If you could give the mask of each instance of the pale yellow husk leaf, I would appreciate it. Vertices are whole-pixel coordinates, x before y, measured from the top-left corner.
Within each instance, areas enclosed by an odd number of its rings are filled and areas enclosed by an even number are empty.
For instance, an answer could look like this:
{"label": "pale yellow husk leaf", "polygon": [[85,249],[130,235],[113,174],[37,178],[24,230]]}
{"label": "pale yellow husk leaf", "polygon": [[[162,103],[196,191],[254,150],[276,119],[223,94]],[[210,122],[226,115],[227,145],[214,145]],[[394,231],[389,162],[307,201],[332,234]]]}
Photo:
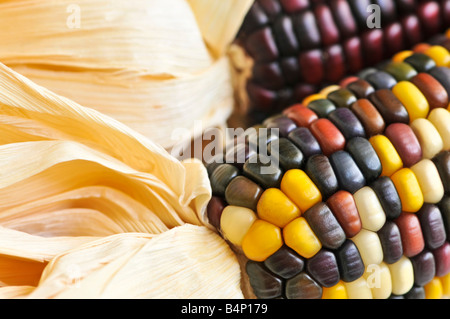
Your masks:
{"label": "pale yellow husk leaf", "polygon": [[[52,183],[59,185],[58,193],[64,187],[64,191],[90,183],[102,183],[104,187],[111,183],[115,188],[129,189],[124,192],[135,192],[134,196],[142,199],[162,212],[171,227],[180,225],[180,221],[204,225],[205,219],[204,207],[210,197],[210,187],[206,171],[200,161],[180,162],[158,145],[119,122],[89,108],[84,107],[70,100],[39,86],[3,65],[0,65],[0,132],[5,131],[15,143],[11,144],[1,138],[5,144],[0,155],[0,170],[5,170],[0,183],[0,206],[5,208],[36,196],[45,196],[46,189],[53,189]],[[28,187],[35,195],[24,196]],[[177,214],[170,214],[172,206]],[[29,180],[20,185],[19,181]],[[75,169],[79,165],[84,169]],[[63,174],[68,170],[72,174]],[[134,182],[138,186],[130,187]],[[25,140],[31,137],[31,142]]]}
{"label": "pale yellow husk leaf", "polygon": [[17,288],[24,286],[35,287],[39,282],[42,273],[48,262],[57,255],[93,240],[97,239],[97,237],[78,236],[70,237],[47,237],[37,236],[0,226],[0,288],[0,295],[1,297],[3,288],[9,288],[13,290],[13,286]]}
{"label": "pale yellow husk leaf", "polygon": [[241,291],[235,289],[239,284],[239,267],[234,254],[218,235],[206,228],[187,224],[159,235],[149,235],[129,233],[106,237],[83,245],[59,255],[51,261],[44,271],[40,284],[28,297],[33,298],[181,298],[243,298]]}
{"label": "pale yellow husk leaf", "polygon": [[216,56],[223,56],[228,50],[229,46],[233,41],[247,13],[254,1],[238,0],[228,0],[214,1],[208,0],[188,0],[197,19],[200,30],[208,46]]}
{"label": "pale yellow husk leaf", "polygon": [[[212,230],[206,215],[206,206],[212,195],[206,169],[200,161],[194,160],[180,162],[162,147],[122,123],[91,108],[87,108],[38,85],[4,65],[0,65],[0,297],[15,298],[241,298],[239,263],[227,243]],[[76,281],[85,289],[73,289],[73,276],[79,269],[84,277]]]}
{"label": "pale yellow husk leaf", "polygon": [[32,286],[9,286],[11,287],[6,287],[0,288],[0,299],[18,299],[25,298],[31,292],[36,288]]}
{"label": "pale yellow husk leaf", "polygon": [[[0,26],[4,32],[0,33],[0,61],[39,84],[82,105],[93,108],[118,120],[168,149],[177,144],[187,142],[197,133],[192,130],[196,121],[201,121],[204,128],[216,126],[223,127],[234,106],[231,70],[226,51],[238,30],[253,0],[133,0],[127,1],[101,0],[11,0],[0,2]],[[188,132],[183,140],[174,137],[174,128],[183,128]]]}

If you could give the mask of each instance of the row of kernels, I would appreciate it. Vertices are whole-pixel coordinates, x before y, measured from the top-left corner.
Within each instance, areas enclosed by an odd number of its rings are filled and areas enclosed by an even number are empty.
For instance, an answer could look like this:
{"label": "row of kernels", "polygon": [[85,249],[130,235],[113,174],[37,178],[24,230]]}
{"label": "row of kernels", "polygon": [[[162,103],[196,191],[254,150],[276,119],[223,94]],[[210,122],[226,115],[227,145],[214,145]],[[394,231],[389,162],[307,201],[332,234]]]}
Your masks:
{"label": "row of kernels", "polygon": [[[404,255],[410,257],[416,256],[425,248],[434,249],[442,246],[446,239],[443,218],[437,206],[429,205],[423,207],[419,214],[402,213],[399,218],[395,219],[395,223],[384,224],[379,233],[365,229],[360,230],[357,235],[351,238],[358,247],[365,265],[380,263],[384,258],[389,257],[386,261],[391,263],[397,261],[399,256]],[[340,247],[345,239],[345,234],[327,206],[323,203],[314,206],[306,212],[306,218],[302,217],[296,218],[285,227],[282,231],[285,243],[303,257],[308,258],[315,256],[324,246],[330,249],[336,249]],[[262,261],[280,248],[283,243],[280,229],[267,222],[259,222],[252,231],[247,242],[248,246],[248,257],[257,260]],[[386,230],[387,225],[395,226],[394,230]],[[252,255],[255,249],[259,251],[260,255]],[[399,247],[396,252],[395,247]],[[246,231],[248,228],[243,227]]]}
{"label": "row of kernels", "polygon": [[[357,12],[371,1],[342,1],[315,4],[316,8],[288,15],[280,10],[269,16],[260,7],[265,6],[256,1],[252,7],[240,33],[239,40],[247,54],[255,60],[247,86],[250,103],[253,109],[269,113],[276,108],[286,107],[290,101],[300,99],[309,93],[315,92],[323,81],[336,82],[347,73],[354,73],[366,66],[375,64],[388,56],[422,40],[423,36],[428,36],[431,29],[433,33],[446,26],[447,20],[441,18],[440,11],[445,11],[445,6],[439,10],[439,3],[434,1],[425,2],[417,7],[417,13],[399,11],[396,15],[399,21],[391,20],[383,28],[367,29],[367,25],[355,24],[354,11],[347,2],[356,3]],[[392,11],[396,6],[383,4],[379,7]],[[261,3],[273,3],[278,1],[265,1]],[[303,5],[309,1],[301,1]],[[427,28],[430,23],[433,27]]]}
{"label": "row of kernels", "polygon": [[[291,250],[285,246],[267,259],[264,263],[266,266],[285,279],[289,279],[294,275],[303,271],[303,263],[306,262],[306,268],[307,272],[289,281],[291,285],[290,292],[299,296],[306,296],[313,291],[315,296],[319,293],[320,287],[324,288],[329,287],[335,282],[345,280],[347,287],[353,287],[354,296],[361,296],[360,285],[364,282],[360,279],[365,263],[367,266],[374,265],[380,261],[383,255],[383,251],[377,243],[377,233],[363,230],[358,242],[359,250],[349,242],[334,252],[335,258],[328,250],[323,249],[312,258],[304,260],[293,252],[289,253],[290,258],[286,258],[286,252]],[[410,289],[412,277],[415,285],[428,284],[429,280],[420,282],[423,278],[419,271],[424,272],[424,266],[420,264],[420,256],[409,259],[405,256],[401,257],[389,266],[396,275],[392,284],[394,294],[399,295]],[[450,256],[449,243],[432,252],[436,262],[432,266],[432,276],[436,275],[443,276],[450,271],[449,264]],[[382,293],[387,294],[386,290],[390,287],[384,283],[379,286],[378,294],[371,292],[378,298]],[[294,289],[293,281],[301,280],[307,286]],[[290,274],[286,276],[281,276],[280,271],[291,270]],[[285,267],[286,262],[290,262],[294,267]],[[361,258],[358,263],[359,251],[363,253]],[[324,263],[328,264],[327,267],[318,267]],[[413,267],[413,276],[411,276],[411,263]],[[281,267],[275,268],[283,260]],[[293,268],[297,272],[292,272]]]}
{"label": "row of kernels", "polygon": [[[315,205],[319,204],[322,200],[320,192],[304,171],[298,170],[290,170],[284,176],[281,185],[281,189],[268,189],[263,193],[258,201],[257,208],[258,217],[250,209],[245,210],[232,206],[227,208],[221,228],[223,232],[233,243],[240,245],[244,236],[254,221],[259,217],[279,229],[285,227],[294,220],[301,217],[302,212],[306,212]],[[438,171],[432,161],[424,160],[415,165],[421,165],[416,169],[402,169],[391,177],[402,202],[403,212],[417,212],[423,205],[423,200],[417,200],[420,196],[422,187],[417,180],[416,175],[422,180],[428,178],[430,187],[434,185],[439,185],[440,180]],[[353,197],[356,209],[353,211],[358,211],[359,216],[362,227],[368,230],[377,231],[383,226],[386,220],[386,215],[379,199],[384,197],[378,196],[372,188],[366,186],[355,193]],[[411,225],[411,221],[415,221],[414,217],[404,213],[401,220],[406,219],[412,220],[406,225]],[[303,223],[311,229],[308,233],[317,238],[306,219]],[[296,244],[292,237],[287,241],[293,246],[303,246],[303,244]],[[432,168],[433,178],[429,178],[430,174],[427,169],[421,166],[427,166]],[[282,239],[275,236],[277,243],[274,248],[281,246]],[[282,232],[289,237],[292,226]],[[315,244],[315,252],[319,250],[322,246]],[[443,198],[443,191],[441,191],[437,199]],[[325,204],[323,211],[331,212]],[[329,241],[333,242],[335,238],[331,237]],[[310,212],[310,216],[318,215]],[[320,229],[321,235],[325,230]],[[273,228],[273,232],[280,232]],[[434,199],[433,204],[439,201]],[[436,197],[436,191],[432,194]],[[236,234],[237,228],[240,232]],[[338,225],[339,221],[333,224]],[[251,240],[246,243],[253,243]],[[323,227],[328,226],[324,223]],[[315,224],[320,225],[317,221]]]}
{"label": "row of kernels", "polygon": [[[423,286],[415,286],[411,279],[411,268],[406,260],[402,263],[393,267],[383,263],[374,268],[377,272],[376,276],[371,272],[365,272],[364,277],[350,283],[345,283],[341,281],[337,284],[329,288],[323,287],[322,299],[386,299],[391,298],[400,299],[442,299],[443,297],[450,298],[450,293],[449,288],[450,274],[440,277],[433,277],[428,283]],[[371,275],[374,278],[370,279]]]}
{"label": "row of kernels", "polygon": [[[382,146],[384,151],[380,155],[385,161],[383,174],[389,176],[404,165],[408,166],[411,163],[420,158],[423,152],[417,136],[412,134],[410,127],[402,126],[396,122],[389,131],[393,137],[402,129],[405,136],[410,137],[410,143],[407,143],[402,140],[397,138],[397,146],[399,151],[395,152],[388,152],[393,146],[381,136],[375,136],[373,143],[381,147]],[[434,125],[421,118],[414,126],[417,135],[421,138],[426,157],[430,157],[439,150],[440,146],[445,142],[438,133]],[[303,156],[306,160],[309,156],[322,153],[321,145],[308,128],[301,127],[294,131],[289,131],[291,139],[298,147],[302,149],[307,156]],[[331,152],[341,150],[343,145],[340,141],[337,147],[330,145],[325,145],[325,149],[329,148]],[[416,145],[415,154],[410,151],[411,147],[402,149],[401,150],[400,146],[409,144]],[[425,145],[424,139],[429,141],[432,136],[436,137],[436,142],[430,142],[431,147]],[[441,124],[441,132],[446,138],[448,145],[448,131],[445,135],[445,126]],[[294,109],[300,109],[300,106],[297,106],[287,113],[292,114]],[[397,153],[403,149],[402,157]],[[320,120],[316,120],[309,124],[310,126]],[[322,138],[323,141],[328,141],[331,139]],[[336,131],[336,127],[330,126],[334,128],[330,131]],[[327,124],[333,125],[327,121]],[[409,159],[411,154],[414,155]],[[276,176],[280,177],[280,173]]]}
{"label": "row of kernels", "polygon": [[[279,236],[280,238],[279,233],[280,235],[282,226],[278,227],[274,225],[271,225],[276,227],[272,227],[269,225],[264,225],[264,227],[259,227],[260,229],[261,234],[265,234],[266,231],[271,233],[273,235],[272,238],[274,238],[276,243],[277,244],[272,247],[272,250],[276,248],[273,247],[281,247],[279,246],[283,244],[282,238],[280,241]],[[311,227],[307,222],[306,218],[303,220],[305,220],[311,230],[311,233],[314,234],[314,231],[312,231]],[[407,192],[411,190],[409,189],[408,188],[406,193],[407,195],[410,193],[414,194],[414,192]],[[445,122],[442,122],[440,126],[445,128]],[[420,186],[421,186],[417,180],[417,184],[419,184],[419,188],[416,187],[416,190],[420,189],[421,190]],[[428,170],[424,169],[426,170],[420,170],[417,172],[425,172]],[[429,177],[431,176],[428,174],[424,174],[424,176]],[[428,193],[433,193],[435,194],[437,192],[431,191]],[[402,176],[401,177],[400,175],[399,180],[402,181]],[[434,179],[433,178],[429,178],[430,181]],[[278,174],[279,177],[283,176],[280,174]],[[306,173],[299,170],[297,170],[303,173]],[[320,251],[321,246],[320,248],[316,249]],[[267,251],[265,251],[264,254],[267,254]],[[426,133],[428,133],[429,132],[425,130]],[[363,184],[365,183],[361,183],[361,187]],[[301,214],[300,212],[300,208],[299,210],[299,214]],[[298,216],[297,214],[297,218],[301,218]],[[259,201],[254,201],[254,203],[257,202]],[[424,134],[424,136],[427,135],[427,134]],[[338,151],[337,152],[332,154],[336,154]],[[412,172],[412,167],[411,166],[411,170]],[[402,162],[402,166],[403,168],[403,164]],[[307,174],[305,174],[306,176],[307,178]],[[416,178],[417,179],[418,179],[417,175]],[[378,226],[374,226],[375,228]],[[314,123],[313,121],[311,124]],[[407,172],[410,173],[412,173],[411,172]],[[314,182],[311,183],[314,184]],[[430,183],[429,183],[430,185],[432,184]],[[425,195],[423,194],[422,194],[423,196]],[[419,175],[421,174],[416,174]],[[247,230],[249,229],[248,227]],[[317,235],[316,238],[317,240]],[[320,244],[320,239],[319,242]]]}
{"label": "row of kernels", "polygon": [[[432,263],[414,260],[403,256],[396,263],[388,264],[383,262],[359,268],[358,275],[351,280],[347,280],[340,274],[341,270],[340,257],[327,250],[323,250],[313,258],[304,262],[285,247],[272,257],[270,262],[258,263],[250,260],[246,267],[252,286],[258,298],[277,298],[282,297],[291,298],[354,299],[385,299],[390,298],[425,299],[434,299],[449,295],[450,272],[439,277],[434,270],[433,260],[428,258]],[[420,272],[425,273],[426,279]],[[433,258],[431,253],[427,253]]]}
{"label": "row of kernels", "polygon": [[[442,198],[444,189],[442,183],[439,183],[439,173],[431,160],[423,160],[416,164],[410,169],[401,169],[391,176],[394,183],[399,193],[403,206],[403,210],[407,212],[415,212],[422,206],[424,201],[424,194],[427,195],[427,202],[436,203]],[[305,211],[316,203],[322,200],[320,192],[314,184],[304,172],[300,170],[290,170],[284,175],[281,189],[291,197],[296,199],[298,205],[301,205],[301,211]],[[228,174],[226,178],[231,178],[236,181],[241,180],[246,181],[246,178],[234,178],[239,173],[230,165],[225,165],[221,167],[231,168],[224,173],[219,172],[219,177],[221,174]],[[254,199],[252,206],[253,208],[255,202],[259,202],[259,198],[262,192],[260,188],[256,187],[255,190],[250,192],[252,196],[246,196]],[[298,190],[303,188],[309,189],[310,194]],[[237,187],[245,190],[254,189],[250,187]],[[360,192],[367,192],[367,188]],[[240,194],[240,190],[233,193]],[[443,110],[445,115],[448,111]],[[378,202],[373,201],[376,205]],[[228,173],[232,170],[232,174]],[[380,213],[379,216],[384,216]]]}

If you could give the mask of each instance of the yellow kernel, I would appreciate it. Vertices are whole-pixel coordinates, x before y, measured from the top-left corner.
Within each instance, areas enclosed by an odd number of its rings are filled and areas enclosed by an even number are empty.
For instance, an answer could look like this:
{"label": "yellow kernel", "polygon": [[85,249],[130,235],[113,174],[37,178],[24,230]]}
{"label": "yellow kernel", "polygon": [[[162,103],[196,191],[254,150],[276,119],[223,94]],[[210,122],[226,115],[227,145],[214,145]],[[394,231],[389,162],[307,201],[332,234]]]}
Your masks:
{"label": "yellow kernel", "polygon": [[348,297],[344,282],[340,280],[337,284],[331,287],[323,287],[322,299],[348,299]]}
{"label": "yellow kernel", "polygon": [[447,275],[440,277],[439,278],[441,282],[443,289],[443,296],[447,298],[450,298],[450,273],[447,274]]}
{"label": "yellow kernel", "polygon": [[298,207],[279,189],[272,188],[266,190],[262,195],[259,200],[257,206],[257,211],[259,218],[267,221],[281,228],[285,226],[290,222],[296,218],[300,217],[301,213]]}
{"label": "yellow kernel", "polygon": [[286,172],[282,179],[281,184],[281,189],[299,208],[301,212],[304,212],[316,204],[322,201],[322,196],[319,190],[309,177],[304,171],[298,169],[294,169]]}
{"label": "yellow kernel", "polygon": [[418,180],[416,176],[412,170],[408,168],[403,168],[391,176],[391,178],[395,186],[401,200],[402,206],[402,210],[406,212],[414,213],[420,210],[424,203],[424,198]]}
{"label": "yellow kernel", "polygon": [[419,142],[421,147],[424,158],[431,159],[444,149],[444,144],[440,134],[435,126],[428,120],[424,118],[420,118],[415,120],[411,123],[411,127]]}
{"label": "yellow kernel", "polygon": [[299,217],[288,224],[283,230],[283,234],[284,240],[287,246],[291,248],[299,254],[305,258],[310,258],[314,256],[322,247],[321,243],[317,237],[304,217]]}
{"label": "yellow kernel", "polygon": [[282,247],[283,243],[281,229],[263,220],[256,220],[245,235],[242,241],[242,249],[247,258],[254,261],[263,262]]}
{"label": "yellow kernel", "polygon": [[445,109],[441,108],[436,108],[430,112],[428,119],[435,127],[439,133],[441,137],[443,142],[443,146],[444,150],[450,150],[450,112]]}
{"label": "yellow kernel", "polygon": [[434,204],[436,204],[440,202],[444,195],[444,186],[440,177],[439,172],[432,160],[428,159],[423,159],[416,164],[411,167],[411,171],[412,170],[416,176],[419,183],[420,188],[423,194],[424,202]]}
{"label": "yellow kernel", "polygon": [[435,277],[428,283],[424,286],[425,294],[425,298],[428,299],[441,299],[443,296],[443,287],[441,281],[437,278]]}
{"label": "yellow kernel", "polygon": [[382,262],[382,263],[378,265],[372,264],[374,265],[368,265],[365,270],[364,277],[368,285],[371,289],[373,299],[387,299],[391,295],[392,291],[392,280],[391,276],[390,271],[386,263]]}
{"label": "yellow kernel", "polygon": [[433,45],[423,52],[436,62],[437,67],[446,67],[450,65],[450,54],[448,50],[441,46],[435,45]]}
{"label": "yellow kernel", "polygon": [[242,240],[252,225],[257,219],[256,214],[251,210],[247,208],[229,205],[222,212],[220,224],[221,226],[221,231],[224,237],[233,244],[241,247]]}
{"label": "yellow kernel", "polygon": [[391,176],[403,167],[403,162],[400,156],[397,151],[393,145],[387,137],[383,135],[377,135],[370,138],[370,142],[377,154],[382,164],[382,176]]}
{"label": "yellow kernel", "polygon": [[302,104],[307,107],[311,102],[317,100],[322,99],[326,99],[326,95],[318,94],[314,94],[307,96],[304,100],[303,98]]}
{"label": "yellow kernel", "polygon": [[346,291],[347,289],[348,298],[353,300],[358,299],[373,299],[372,292],[363,276],[361,277],[360,278],[354,281],[345,283]]}
{"label": "yellow kernel", "polygon": [[406,256],[402,256],[398,261],[392,264],[387,264],[390,271],[392,280],[392,293],[398,295],[402,295],[406,293],[413,287],[414,283],[414,272],[412,262]]}
{"label": "yellow kernel", "polygon": [[338,85],[330,85],[322,89],[319,93],[320,94],[324,96],[328,96],[331,93],[337,90],[341,89],[342,88]]}
{"label": "yellow kernel", "polygon": [[428,101],[422,92],[412,83],[408,81],[399,81],[392,89],[392,91],[396,97],[400,100],[407,110],[410,118],[410,122],[412,122],[418,118],[423,118],[427,117],[430,109]]}
{"label": "yellow kernel", "polygon": [[397,53],[392,57],[392,61],[395,62],[402,62],[407,58],[413,54],[414,52],[410,50],[405,50]]}

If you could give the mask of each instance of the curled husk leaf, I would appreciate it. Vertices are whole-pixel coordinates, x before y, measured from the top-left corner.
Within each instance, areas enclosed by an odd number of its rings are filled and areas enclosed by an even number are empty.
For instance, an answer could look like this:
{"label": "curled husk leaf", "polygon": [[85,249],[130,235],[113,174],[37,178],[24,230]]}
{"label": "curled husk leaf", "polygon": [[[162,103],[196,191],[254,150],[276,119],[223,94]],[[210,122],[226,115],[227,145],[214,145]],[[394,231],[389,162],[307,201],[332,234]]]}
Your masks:
{"label": "curled husk leaf", "polygon": [[210,228],[205,211],[211,194],[207,172],[202,163],[195,159],[182,162],[173,157],[162,147],[122,123],[91,108],[86,108],[39,85],[0,63],[0,177],[0,298],[192,298],[241,298],[239,263],[227,244]]}
{"label": "curled husk leaf", "polygon": [[[226,52],[254,0],[137,0],[127,1],[105,0],[59,0],[16,0],[0,2],[0,27],[8,31],[0,33],[0,61],[37,83],[84,106],[93,108],[127,125],[167,149],[196,137],[199,133],[192,130],[196,121],[202,121],[203,128],[214,127],[223,127],[234,106],[234,102],[230,63]],[[181,141],[173,128],[183,128],[187,132]]]}

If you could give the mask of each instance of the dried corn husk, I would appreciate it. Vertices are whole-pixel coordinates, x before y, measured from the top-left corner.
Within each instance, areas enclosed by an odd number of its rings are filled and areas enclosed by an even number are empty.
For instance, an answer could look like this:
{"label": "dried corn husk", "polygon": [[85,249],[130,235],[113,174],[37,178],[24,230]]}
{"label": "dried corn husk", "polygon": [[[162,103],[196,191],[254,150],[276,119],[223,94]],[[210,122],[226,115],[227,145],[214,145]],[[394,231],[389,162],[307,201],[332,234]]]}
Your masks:
{"label": "dried corn husk", "polygon": [[[4,65],[0,65],[0,298],[167,298],[172,297],[191,298],[241,298],[239,263],[227,244],[209,227],[205,210],[212,193],[206,171],[202,163],[194,159],[181,162],[173,157],[162,147],[121,123],[91,108],[87,108],[38,85]],[[74,286],[74,273],[79,275]]]}
{"label": "dried corn husk", "polygon": [[192,130],[195,121],[201,120],[204,128],[224,125],[232,110],[234,104],[230,65],[226,52],[253,0],[138,0],[126,1],[104,0],[57,0],[16,0],[0,2],[0,27],[5,31],[0,33],[0,61],[39,84],[82,105],[93,108],[120,121],[166,148],[170,148],[181,141],[172,137],[174,128],[184,128],[191,131],[189,139],[196,133]]}
{"label": "dried corn husk", "polygon": [[102,238],[61,254],[52,260],[45,270],[39,285],[28,297],[32,298],[193,298],[242,298],[242,293],[235,288],[239,285],[239,268],[234,255],[217,234],[204,227],[185,225],[159,235],[123,234]]}
{"label": "dried corn husk", "polygon": [[[158,235],[139,233],[126,233],[97,238],[85,237],[70,238],[56,237],[51,239],[43,238],[5,229],[0,229],[0,242],[4,248],[4,234],[12,235],[18,242],[15,246],[10,240],[11,254],[22,251],[15,256],[30,259],[14,263],[13,258],[1,260],[3,265],[19,266],[23,267],[22,274],[28,272],[28,278],[19,278],[17,268],[10,278],[0,277],[3,283],[8,280],[17,285],[0,288],[0,298],[71,298],[95,299],[102,298],[126,299],[147,298],[160,299],[164,298],[225,299],[243,298],[242,292],[239,288],[240,282],[240,269],[235,255],[217,234],[205,227],[185,224]],[[40,279],[36,286],[29,285],[33,277],[30,271],[40,267],[42,274],[35,274],[34,279]],[[50,251],[56,253],[52,258],[44,257]],[[50,260],[44,263],[39,263],[40,258]],[[43,250],[42,245],[48,245],[44,252],[38,250]],[[28,247],[30,251],[24,251],[23,247]],[[63,242],[67,247],[61,247]],[[6,272],[1,270],[0,275]],[[3,248],[2,253],[7,253]]]}

